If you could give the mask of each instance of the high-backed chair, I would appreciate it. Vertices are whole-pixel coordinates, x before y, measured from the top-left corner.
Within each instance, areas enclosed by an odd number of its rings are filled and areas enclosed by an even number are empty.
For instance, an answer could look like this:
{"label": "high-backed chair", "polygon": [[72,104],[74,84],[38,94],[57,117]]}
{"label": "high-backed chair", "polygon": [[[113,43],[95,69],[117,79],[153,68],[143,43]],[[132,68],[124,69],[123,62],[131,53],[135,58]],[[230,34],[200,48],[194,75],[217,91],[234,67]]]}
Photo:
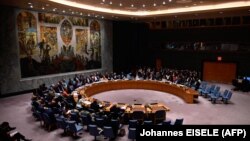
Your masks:
{"label": "high-backed chair", "polygon": [[132,114],[132,119],[136,120],[141,123],[143,122],[144,118],[144,112],[142,111],[134,111]]}
{"label": "high-backed chair", "polygon": [[103,128],[103,127],[105,123],[104,119],[102,118],[96,118],[95,121],[96,125],[101,128]]}
{"label": "high-backed chair", "polygon": [[162,122],[163,123],[161,124],[166,126],[167,124],[167,126],[171,125],[171,120],[166,120]]}
{"label": "high-backed chair", "polygon": [[108,126],[104,126],[103,129],[103,133],[104,137],[111,139],[116,137],[115,136],[112,128],[113,127]]}
{"label": "high-backed chair", "polygon": [[226,104],[227,104],[229,100],[230,100],[232,96],[232,92],[231,91],[229,92],[228,93],[225,97],[222,97],[222,101]]}
{"label": "high-backed chair", "polygon": [[128,138],[132,140],[135,140],[136,138],[136,128],[129,128]]}
{"label": "high-backed chair", "polygon": [[183,125],[183,123],[184,119],[182,118],[178,119],[174,120],[176,121],[171,125]]}
{"label": "high-backed chair", "polygon": [[77,136],[77,133],[83,130],[83,126],[79,125],[76,124],[76,121],[67,121],[68,125],[68,129],[70,133],[71,131],[73,134],[73,136]]}
{"label": "high-backed chair", "polygon": [[129,120],[129,124],[128,128],[136,128],[137,124],[138,126],[138,121],[136,120]]}
{"label": "high-backed chair", "polygon": [[102,131],[100,130],[98,130],[97,126],[92,124],[89,124],[88,126],[90,135],[94,136],[95,137],[95,141],[96,141],[96,137],[100,135],[101,135]]}
{"label": "high-backed chair", "polygon": [[66,133],[68,129],[68,125],[64,118],[58,117],[57,119],[56,117],[57,127],[63,129],[64,131],[64,133]]}
{"label": "high-backed chair", "polygon": [[153,121],[149,120],[145,120],[143,123],[143,125],[153,125]]}
{"label": "high-backed chair", "polygon": [[157,111],[156,111],[153,118],[154,124],[156,124],[165,120],[166,118],[166,111],[164,110],[159,110]]}

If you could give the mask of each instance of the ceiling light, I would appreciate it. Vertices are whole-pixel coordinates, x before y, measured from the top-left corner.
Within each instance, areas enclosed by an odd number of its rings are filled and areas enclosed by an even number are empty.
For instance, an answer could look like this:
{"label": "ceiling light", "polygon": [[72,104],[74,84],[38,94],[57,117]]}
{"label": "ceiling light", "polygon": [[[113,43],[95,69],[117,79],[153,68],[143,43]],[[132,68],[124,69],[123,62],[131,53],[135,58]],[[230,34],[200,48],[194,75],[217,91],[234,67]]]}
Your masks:
{"label": "ceiling light", "polygon": [[50,4],[46,4],[47,8],[49,5]]}
{"label": "ceiling light", "polygon": [[133,3],[132,5],[131,3],[131,7],[134,7]]}
{"label": "ceiling light", "polygon": [[105,0],[101,0],[104,2],[105,2]]}
{"label": "ceiling light", "polygon": [[42,11],[43,10],[46,8],[42,7]]}
{"label": "ceiling light", "polygon": [[74,14],[73,10],[72,13],[73,14]]}
{"label": "ceiling light", "polygon": [[104,19],[104,16],[102,16],[102,19]]}
{"label": "ceiling light", "polygon": [[29,2],[28,4],[30,5],[33,4]]}
{"label": "ceiling light", "polygon": [[145,4],[141,5],[144,7],[145,7]]}
{"label": "ceiling light", "polygon": [[102,1],[100,4],[104,4]]}
{"label": "ceiling light", "polygon": [[223,14],[223,12],[221,11],[218,13]]}
{"label": "ceiling light", "polygon": [[79,14],[82,15],[82,13]]}
{"label": "ceiling light", "polygon": [[237,8],[250,6],[250,1],[241,0],[239,1],[228,2],[217,4],[210,4],[197,6],[193,7],[183,8],[176,8],[164,9],[159,11],[155,10],[149,11],[132,11],[116,9],[107,8],[101,7],[97,7],[92,5],[88,5],[86,4],[73,1],[69,0],[48,0],[52,2],[58,3],[76,8],[78,8],[93,11],[97,12],[101,12],[113,14],[127,15],[136,16],[146,16],[159,15],[166,14],[164,15],[181,13],[190,12],[204,11],[211,10],[215,10],[233,8]]}
{"label": "ceiling light", "polygon": [[194,3],[193,5],[196,6],[198,4]]}
{"label": "ceiling light", "polygon": [[110,5],[112,5],[112,1],[110,1]]}
{"label": "ceiling light", "polygon": [[122,3],[120,3],[119,6],[122,6]]}
{"label": "ceiling light", "polygon": [[64,13],[65,13],[65,10],[61,11]]}
{"label": "ceiling light", "polygon": [[200,1],[200,3],[203,3],[203,1]]}
{"label": "ceiling light", "polygon": [[156,6],[156,3],[154,3],[153,6]]}
{"label": "ceiling light", "polygon": [[33,8],[33,5],[30,5],[30,8]]}
{"label": "ceiling light", "polygon": [[90,16],[90,14],[87,15]]}
{"label": "ceiling light", "polygon": [[95,17],[98,17],[98,15],[95,15]]}
{"label": "ceiling light", "polygon": [[56,8],[54,8],[53,11],[56,11]]}
{"label": "ceiling light", "polygon": [[163,5],[167,4],[165,3],[167,2],[163,1]]}
{"label": "ceiling light", "polygon": [[169,0],[170,3],[172,0]]}

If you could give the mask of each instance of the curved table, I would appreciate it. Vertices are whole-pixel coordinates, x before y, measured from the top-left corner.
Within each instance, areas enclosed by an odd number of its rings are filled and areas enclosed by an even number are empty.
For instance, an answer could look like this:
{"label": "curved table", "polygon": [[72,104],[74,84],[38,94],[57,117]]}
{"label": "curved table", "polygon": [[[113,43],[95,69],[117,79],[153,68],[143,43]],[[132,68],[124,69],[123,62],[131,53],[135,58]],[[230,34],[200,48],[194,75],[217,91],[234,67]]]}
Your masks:
{"label": "curved table", "polygon": [[199,95],[197,91],[194,90],[183,85],[173,84],[170,82],[157,81],[147,80],[120,80],[116,81],[111,81],[94,83],[90,85],[78,88],[77,91],[79,94],[84,95],[87,97],[90,97],[96,94],[103,92],[112,90],[129,89],[141,89],[154,90],[168,93],[173,94],[181,98],[187,103],[194,103],[194,100],[199,97],[197,96]]}

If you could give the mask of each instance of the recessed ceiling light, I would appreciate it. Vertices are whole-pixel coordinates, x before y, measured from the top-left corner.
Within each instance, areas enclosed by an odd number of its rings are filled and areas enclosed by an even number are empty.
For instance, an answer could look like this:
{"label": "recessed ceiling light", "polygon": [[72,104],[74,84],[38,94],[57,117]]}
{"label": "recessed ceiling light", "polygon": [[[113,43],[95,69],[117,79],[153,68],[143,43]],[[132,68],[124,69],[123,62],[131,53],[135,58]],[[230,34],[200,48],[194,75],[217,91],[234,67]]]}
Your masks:
{"label": "recessed ceiling light", "polygon": [[172,0],[169,0],[170,3]]}
{"label": "recessed ceiling light", "polygon": [[122,3],[120,3],[119,6],[122,6]]}
{"label": "recessed ceiling light", "polygon": [[46,8],[42,7],[42,11],[43,10]]}
{"label": "recessed ceiling light", "polygon": [[30,5],[33,4],[29,2],[28,4]]}
{"label": "recessed ceiling light", "polygon": [[165,3],[167,2],[163,1],[163,5],[167,4]]}
{"label": "recessed ceiling light", "polygon": [[56,8],[54,8],[53,11],[56,11]]}
{"label": "recessed ceiling light", "polygon": [[102,19],[104,19],[104,16],[102,16]]}
{"label": "recessed ceiling light", "polygon": [[105,2],[105,0],[101,0],[104,2]]}
{"label": "recessed ceiling light", "polygon": [[72,13],[73,14],[74,14],[73,10]]}
{"label": "recessed ceiling light", "polygon": [[112,5],[112,1],[110,1],[110,5]]}
{"label": "recessed ceiling light", "polygon": [[197,5],[195,2],[193,5]]}
{"label": "recessed ceiling light", "polygon": [[46,4],[47,8],[49,5],[50,4]]}
{"label": "recessed ceiling light", "polygon": [[30,8],[33,8],[33,5],[30,5]]}
{"label": "recessed ceiling light", "polygon": [[82,15],[82,12],[79,14]]}
{"label": "recessed ceiling light", "polygon": [[64,13],[65,13],[65,10],[61,11]]}
{"label": "recessed ceiling light", "polygon": [[156,3],[154,3],[153,6],[156,6]]}
{"label": "recessed ceiling light", "polygon": [[134,7],[133,3],[132,5],[131,3],[131,7]]}
{"label": "recessed ceiling light", "polygon": [[144,7],[145,7],[145,4],[141,5]]}
{"label": "recessed ceiling light", "polygon": [[87,15],[90,16],[90,14]]}

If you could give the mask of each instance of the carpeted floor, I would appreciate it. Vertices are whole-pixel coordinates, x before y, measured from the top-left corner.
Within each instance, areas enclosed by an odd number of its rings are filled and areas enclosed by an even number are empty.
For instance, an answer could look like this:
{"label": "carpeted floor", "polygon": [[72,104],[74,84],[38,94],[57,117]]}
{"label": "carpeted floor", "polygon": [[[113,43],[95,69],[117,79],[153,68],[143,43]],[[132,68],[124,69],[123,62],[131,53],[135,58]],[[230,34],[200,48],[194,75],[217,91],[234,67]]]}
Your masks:
{"label": "carpeted floor", "polygon": [[[246,93],[241,92],[237,91],[233,91],[233,95],[231,100],[228,104],[224,104],[218,101],[217,104],[213,104],[205,98],[199,97],[196,104],[187,104],[181,99],[173,95],[155,91],[143,90],[121,90],[115,91],[104,92],[94,96],[94,97],[99,99],[113,102],[136,103],[144,103],[161,102],[167,105],[171,110],[167,114],[167,118],[173,121],[177,118],[184,118],[184,124],[210,124],[214,125],[219,124],[246,124],[250,125],[250,110],[248,109],[250,106],[250,92]],[[17,130],[29,138],[31,138],[35,141],[53,141],[57,140],[64,141],[70,141],[74,140],[79,141],[90,141],[94,140],[94,137],[89,135],[89,133],[85,131],[79,134],[79,138],[74,138],[70,136],[66,136],[62,134],[64,130],[56,129],[49,132],[40,126],[40,123],[34,119],[31,112],[30,100],[32,93],[24,94],[0,99],[0,122],[7,121],[13,126],[17,127]],[[231,85],[221,84],[216,84],[221,86],[221,92],[225,89],[231,90],[233,88]],[[124,137],[119,137],[115,140],[120,141],[125,141],[129,140],[126,134]],[[107,140],[100,136],[98,139],[101,140]],[[125,125],[124,127],[127,132],[127,128]]]}

